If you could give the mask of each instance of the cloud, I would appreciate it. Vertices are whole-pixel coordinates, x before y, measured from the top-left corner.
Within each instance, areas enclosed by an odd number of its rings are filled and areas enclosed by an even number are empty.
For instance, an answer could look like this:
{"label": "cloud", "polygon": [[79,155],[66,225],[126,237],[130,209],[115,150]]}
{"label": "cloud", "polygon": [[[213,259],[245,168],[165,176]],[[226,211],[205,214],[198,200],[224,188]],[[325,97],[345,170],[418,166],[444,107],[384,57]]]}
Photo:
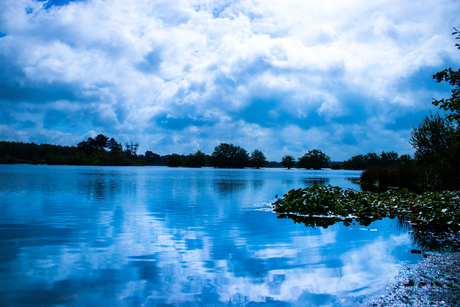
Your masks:
{"label": "cloud", "polygon": [[[285,153],[299,157],[313,146],[329,153],[334,160],[346,159],[356,154],[372,151],[393,150],[410,153],[408,142],[411,128],[400,121],[417,123],[417,118],[433,109],[430,98],[448,96],[449,90],[431,81],[431,74],[450,66],[458,66],[459,62],[451,30],[458,22],[458,1],[424,2],[416,6],[408,1],[312,1],[221,1],[187,0],[165,1],[137,0],[128,2],[119,0],[56,1],[10,0],[0,3],[0,60],[4,68],[0,73],[1,139],[49,142],[66,135],[65,144],[74,145],[90,132],[107,134],[121,142],[134,138],[141,143],[140,153],[150,149],[161,154],[174,152],[186,154],[199,149],[209,154],[222,141],[233,143],[249,150],[261,149],[270,160],[280,160]],[[38,132],[23,125],[22,116],[42,130]],[[63,112],[59,123],[53,123],[52,114]],[[73,107],[62,109],[57,101]],[[22,134],[10,132],[21,127]],[[36,140],[37,133],[44,136]]]}

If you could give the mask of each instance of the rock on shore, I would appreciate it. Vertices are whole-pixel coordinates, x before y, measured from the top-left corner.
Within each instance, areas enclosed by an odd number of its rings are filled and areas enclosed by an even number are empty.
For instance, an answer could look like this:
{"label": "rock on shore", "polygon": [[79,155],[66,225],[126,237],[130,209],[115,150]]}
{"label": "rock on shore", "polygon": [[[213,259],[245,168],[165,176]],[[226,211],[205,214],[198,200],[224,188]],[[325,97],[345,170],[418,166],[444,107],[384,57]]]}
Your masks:
{"label": "rock on shore", "polygon": [[387,290],[388,294],[382,297],[374,298],[364,302],[365,306],[460,306],[460,253],[430,253],[424,254],[425,260],[412,266],[409,266],[402,270],[394,282],[388,286]]}

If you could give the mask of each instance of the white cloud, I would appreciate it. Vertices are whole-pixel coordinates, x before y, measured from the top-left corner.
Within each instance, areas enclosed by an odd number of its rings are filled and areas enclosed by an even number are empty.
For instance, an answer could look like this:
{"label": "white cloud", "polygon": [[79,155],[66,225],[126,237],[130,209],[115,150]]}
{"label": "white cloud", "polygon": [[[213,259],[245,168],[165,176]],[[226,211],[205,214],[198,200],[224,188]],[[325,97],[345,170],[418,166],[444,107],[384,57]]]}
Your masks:
{"label": "white cloud", "polygon": [[[142,150],[150,149],[159,133],[177,140],[159,150],[160,154],[201,149],[211,150],[221,138],[247,148],[256,142],[270,159],[280,160],[278,149],[290,147],[280,131],[290,125],[295,146],[303,151],[314,145],[327,152],[329,148],[338,148],[329,154],[343,160],[352,155],[339,139],[330,141],[330,124],[358,124],[363,130],[367,117],[373,116],[373,110],[383,108],[379,115],[381,135],[396,135],[399,143],[390,140],[388,150],[403,149],[408,137],[407,131],[388,130],[384,125],[400,106],[429,110],[434,85],[412,86],[411,79],[425,69],[442,70],[447,62],[460,63],[450,32],[459,20],[457,15],[460,5],[455,1],[413,3],[408,1],[294,1],[159,1],[139,0],[126,2],[121,0],[72,2],[68,5],[51,7],[45,11],[42,2],[24,0],[19,1],[5,1],[1,4],[0,31],[6,35],[0,38],[0,60],[10,62],[11,68],[2,73],[0,83],[12,94],[1,96],[1,105],[8,109],[20,112],[14,106],[29,100],[28,96],[12,95],[25,90],[46,91],[47,95],[35,95],[41,106],[36,112],[45,113],[55,100],[68,100],[75,104],[93,104],[88,127],[75,129],[71,135],[80,136],[93,129],[108,134],[123,142],[126,135],[135,135],[142,143]],[[363,152],[374,151],[380,146],[369,135],[356,140]],[[155,119],[164,114],[183,122],[175,127],[165,127]],[[356,109],[357,101],[364,112],[361,117],[362,122],[343,123]],[[306,133],[312,138],[301,145],[294,132],[318,131]],[[25,130],[21,141],[35,141]],[[248,129],[233,129],[239,126],[250,126],[251,134],[245,135]],[[57,86],[65,87],[65,95],[56,90]],[[9,116],[12,123],[19,119]],[[41,123],[40,115],[34,121]]]}

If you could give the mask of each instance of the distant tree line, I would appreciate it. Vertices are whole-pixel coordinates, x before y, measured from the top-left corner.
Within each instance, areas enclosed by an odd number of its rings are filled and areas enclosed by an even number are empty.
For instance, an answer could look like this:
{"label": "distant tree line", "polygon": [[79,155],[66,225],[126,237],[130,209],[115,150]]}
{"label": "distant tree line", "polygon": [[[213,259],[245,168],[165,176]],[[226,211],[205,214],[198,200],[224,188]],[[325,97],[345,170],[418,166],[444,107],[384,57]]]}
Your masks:
{"label": "distant tree line", "polygon": [[342,166],[344,169],[355,170],[365,170],[371,167],[386,167],[397,166],[401,164],[409,164],[413,162],[413,160],[410,155],[403,155],[399,156],[398,153],[390,151],[392,152],[382,152],[379,156],[375,153],[370,153],[363,155],[356,155],[345,161],[344,161]]}
{"label": "distant tree line", "polygon": [[257,149],[250,153],[243,148],[232,144],[222,143],[215,147],[212,155],[207,155],[199,150],[195,153],[187,155],[171,154],[162,156],[147,149],[144,155],[132,155],[128,149],[124,150],[122,145],[113,138],[100,134],[94,138],[90,138],[77,144],[77,146],[67,146],[43,144],[39,145],[33,143],[11,142],[0,141],[0,163],[4,164],[19,163],[44,164],[91,165],[145,165],[179,167],[202,167],[206,166],[220,168],[241,168],[250,167],[254,168],[267,167],[277,167],[313,169],[320,169],[324,168],[365,170],[372,166],[384,166],[395,165],[402,162],[409,163],[412,159],[407,155],[399,156],[394,152],[383,152],[380,156],[374,153],[355,156],[343,162],[331,162],[330,157],[320,150],[316,149],[310,150],[297,160],[293,156],[287,155],[282,158],[281,162],[267,161],[266,157],[263,152]]}
{"label": "distant tree line", "polygon": [[135,155],[132,155],[130,151],[123,151],[123,147],[114,138],[110,138],[100,134],[94,138],[89,137],[86,141],[79,142],[77,146],[67,146],[44,144],[39,145],[33,143],[11,142],[0,141],[0,163],[4,164],[23,163],[38,164],[61,165],[118,165],[122,166],[144,165],[144,161]]}
{"label": "distant tree line", "polygon": [[268,162],[262,151],[256,149],[250,154],[242,147],[231,144],[222,143],[215,147],[212,155],[207,155],[199,150],[195,154],[184,155],[174,154],[165,156],[161,156],[150,151],[147,151],[144,156],[141,157],[147,165],[166,165],[172,167],[199,167],[208,166],[220,168],[240,168],[251,167],[258,168],[268,166],[278,166],[281,164],[274,162]]}

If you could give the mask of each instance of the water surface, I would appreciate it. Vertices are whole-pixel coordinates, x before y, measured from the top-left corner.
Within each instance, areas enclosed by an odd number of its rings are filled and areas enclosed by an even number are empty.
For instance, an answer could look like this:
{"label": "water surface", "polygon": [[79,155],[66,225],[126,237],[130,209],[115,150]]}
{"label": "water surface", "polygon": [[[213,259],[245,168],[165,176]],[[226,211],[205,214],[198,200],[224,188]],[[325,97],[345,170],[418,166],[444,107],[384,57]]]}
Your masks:
{"label": "water surface", "polygon": [[219,306],[236,305],[241,306],[262,304],[276,306],[352,306],[366,297],[383,293],[386,285],[403,265],[419,261],[420,256],[406,252],[413,247],[408,233],[398,231],[395,220],[378,221],[367,227],[356,225],[349,227],[337,224],[327,228],[308,228],[289,219],[279,219],[269,208],[276,195],[281,196],[291,189],[320,184],[329,184],[358,189],[348,178],[359,177],[360,171],[319,171],[272,169],[225,170],[208,168],[196,169],[156,167],[110,167],[19,165],[0,165],[0,306]]}

